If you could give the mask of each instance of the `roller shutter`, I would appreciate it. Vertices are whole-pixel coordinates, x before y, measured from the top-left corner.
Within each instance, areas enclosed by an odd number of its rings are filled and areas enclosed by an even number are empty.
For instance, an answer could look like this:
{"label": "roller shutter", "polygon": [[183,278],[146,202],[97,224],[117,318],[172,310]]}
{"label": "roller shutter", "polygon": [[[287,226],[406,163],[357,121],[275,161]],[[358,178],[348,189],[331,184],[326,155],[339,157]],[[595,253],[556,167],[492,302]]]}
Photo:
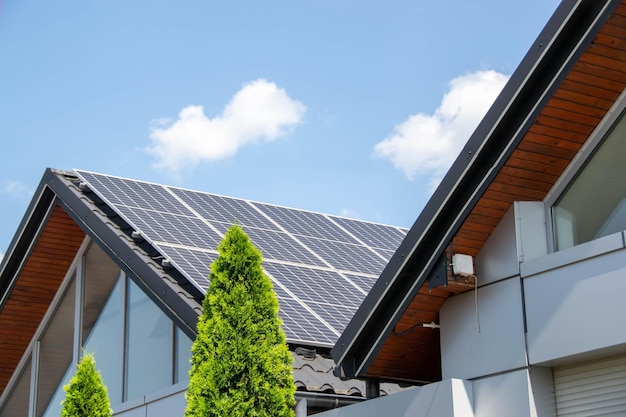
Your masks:
{"label": "roller shutter", "polygon": [[626,354],[607,358],[554,368],[554,379],[557,416],[626,416]]}

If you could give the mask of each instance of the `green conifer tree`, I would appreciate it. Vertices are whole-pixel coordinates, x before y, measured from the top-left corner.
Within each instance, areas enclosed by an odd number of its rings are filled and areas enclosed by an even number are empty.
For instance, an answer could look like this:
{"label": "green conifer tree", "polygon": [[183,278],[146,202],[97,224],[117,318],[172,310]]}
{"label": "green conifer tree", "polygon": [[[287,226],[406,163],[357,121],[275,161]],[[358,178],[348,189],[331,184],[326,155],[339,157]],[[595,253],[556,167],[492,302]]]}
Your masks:
{"label": "green conifer tree", "polygon": [[292,360],[278,314],[278,303],[270,280],[261,268],[262,256],[239,225],[234,225],[228,231],[218,247],[219,256],[211,265],[210,284],[197,325],[197,335],[192,348],[190,379],[185,417],[276,417],[293,416],[295,388],[291,365]]}
{"label": "green conifer tree", "polygon": [[66,395],[62,403],[61,417],[108,417],[113,416],[107,389],[102,380],[100,373],[97,371],[93,354],[84,353],[79,363],[75,374],[64,388]]}

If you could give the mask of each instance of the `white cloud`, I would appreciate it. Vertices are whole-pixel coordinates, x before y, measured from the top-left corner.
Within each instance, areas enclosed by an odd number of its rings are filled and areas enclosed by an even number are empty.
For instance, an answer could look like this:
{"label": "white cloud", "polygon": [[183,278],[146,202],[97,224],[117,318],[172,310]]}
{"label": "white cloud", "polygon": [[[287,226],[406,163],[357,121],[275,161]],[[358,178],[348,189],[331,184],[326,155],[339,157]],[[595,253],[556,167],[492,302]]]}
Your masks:
{"label": "white cloud", "polygon": [[508,80],[507,76],[492,70],[472,73],[453,79],[449,84],[449,89],[443,97],[441,103],[432,115],[421,113],[413,115],[395,127],[393,134],[375,145],[374,156],[381,158],[388,159],[411,180],[419,176],[427,178],[431,192],[436,187],[447,170],[451,165],[476,127]]}
{"label": "white cloud", "polygon": [[21,200],[28,200],[33,196],[34,192],[32,188],[18,181],[11,180],[6,182],[0,190],[0,193],[8,195],[16,199]]}
{"label": "white cloud", "polygon": [[178,119],[173,122],[163,119],[157,119],[152,122],[150,138],[153,144],[147,149],[156,159],[155,165],[158,169],[176,174],[184,167],[192,166],[201,162],[209,162],[232,157],[241,147],[258,142],[271,142],[286,134],[301,122],[306,109],[303,104],[290,98],[285,91],[275,84],[262,79],[258,79],[243,86],[225,107],[221,114],[211,118],[206,116],[202,106],[187,106],[180,111]]}

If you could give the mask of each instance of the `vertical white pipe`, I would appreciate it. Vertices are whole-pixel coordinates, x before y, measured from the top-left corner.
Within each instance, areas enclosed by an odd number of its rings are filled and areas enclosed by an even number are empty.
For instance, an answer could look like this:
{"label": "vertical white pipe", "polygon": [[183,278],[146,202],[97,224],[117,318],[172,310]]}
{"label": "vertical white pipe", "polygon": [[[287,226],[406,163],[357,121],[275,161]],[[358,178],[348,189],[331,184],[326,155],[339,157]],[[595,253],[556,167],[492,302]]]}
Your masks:
{"label": "vertical white pipe", "polygon": [[301,399],[297,404],[295,410],[295,417],[306,417],[307,415],[307,400],[305,399]]}

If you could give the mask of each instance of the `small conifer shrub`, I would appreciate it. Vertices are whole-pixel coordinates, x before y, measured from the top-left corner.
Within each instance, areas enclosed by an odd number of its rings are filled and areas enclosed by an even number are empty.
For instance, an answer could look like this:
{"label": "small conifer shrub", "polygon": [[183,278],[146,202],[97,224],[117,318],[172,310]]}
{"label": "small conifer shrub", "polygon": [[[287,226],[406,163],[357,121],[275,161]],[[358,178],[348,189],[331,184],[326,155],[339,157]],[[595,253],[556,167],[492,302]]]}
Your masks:
{"label": "small conifer shrub", "polygon": [[79,363],[75,374],[64,388],[66,395],[62,403],[61,417],[108,417],[113,416],[107,389],[102,380],[100,373],[97,371],[93,354],[84,353]]}
{"label": "small conifer shrub", "polygon": [[218,247],[219,256],[211,265],[210,284],[197,325],[197,335],[192,347],[192,352],[189,388],[186,395],[187,403],[185,417],[282,417],[293,416],[295,386],[293,381],[291,364],[292,360],[278,314],[278,303],[270,280],[263,271],[261,254],[240,226],[234,225],[228,231]]}

